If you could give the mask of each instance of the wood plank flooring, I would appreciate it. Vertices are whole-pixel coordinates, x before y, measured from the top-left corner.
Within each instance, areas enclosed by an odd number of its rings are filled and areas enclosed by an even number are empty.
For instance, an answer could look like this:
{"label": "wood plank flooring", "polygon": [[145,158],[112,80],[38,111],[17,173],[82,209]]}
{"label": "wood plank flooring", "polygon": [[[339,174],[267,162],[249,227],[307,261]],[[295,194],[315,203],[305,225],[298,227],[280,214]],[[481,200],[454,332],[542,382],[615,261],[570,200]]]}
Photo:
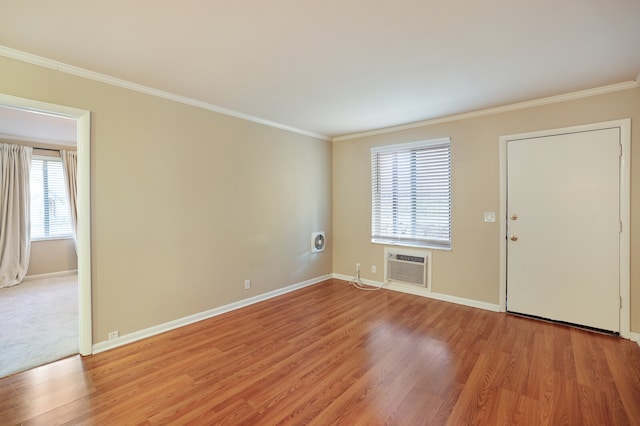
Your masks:
{"label": "wood plank flooring", "polygon": [[332,280],[113,350],[85,358],[77,356],[0,380],[0,424],[180,425],[187,424],[275,425],[279,424],[346,425],[503,425],[640,425],[640,346],[624,339],[390,291],[362,292],[339,280]]}

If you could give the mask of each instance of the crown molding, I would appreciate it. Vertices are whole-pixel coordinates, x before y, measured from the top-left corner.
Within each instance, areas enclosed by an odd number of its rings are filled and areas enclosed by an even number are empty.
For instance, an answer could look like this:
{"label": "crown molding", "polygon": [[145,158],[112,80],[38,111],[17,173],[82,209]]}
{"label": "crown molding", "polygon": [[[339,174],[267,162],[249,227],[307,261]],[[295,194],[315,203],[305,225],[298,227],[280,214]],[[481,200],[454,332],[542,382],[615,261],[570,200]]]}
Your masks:
{"label": "crown molding", "polygon": [[315,138],[330,141],[331,137],[292,127],[271,121],[202,101],[157,89],[114,77],[67,64],[4,46],[0,44],[0,55],[12,59],[43,67],[68,74],[146,94],[226,115],[274,128]]}
{"label": "crown molding", "polygon": [[630,81],[589,89],[527,101],[496,107],[441,117],[407,124],[340,136],[332,139],[335,142],[343,141],[411,129],[466,119],[473,118],[518,110],[579,99],[623,90],[626,90],[640,87],[640,73],[635,81]]}
{"label": "crown molding", "polygon": [[72,75],[165,99],[230,116],[270,127],[319,139],[337,142],[433,125],[540,106],[593,96],[640,87],[640,72],[635,80],[543,98],[512,104],[457,114],[406,124],[339,136],[332,138],[328,136],[292,127],[233,110],[217,105],[146,86],[42,57],[5,46],[0,45],[0,56],[28,63]]}

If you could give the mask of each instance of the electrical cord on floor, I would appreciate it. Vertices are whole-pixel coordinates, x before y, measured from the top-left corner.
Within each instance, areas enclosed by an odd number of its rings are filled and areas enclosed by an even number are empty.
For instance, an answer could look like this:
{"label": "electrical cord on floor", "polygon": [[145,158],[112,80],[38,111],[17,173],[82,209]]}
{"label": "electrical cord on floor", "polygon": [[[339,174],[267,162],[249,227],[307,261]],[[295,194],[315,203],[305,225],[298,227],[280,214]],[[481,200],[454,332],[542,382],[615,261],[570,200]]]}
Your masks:
{"label": "electrical cord on floor", "polygon": [[387,281],[384,282],[383,285],[378,287],[374,286],[365,285],[361,280],[360,277],[360,272],[359,268],[356,268],[356,275],[350,282],[351,285],[360,290],[369,291],[375,291],[383,289],[384,287],[387,283]]}

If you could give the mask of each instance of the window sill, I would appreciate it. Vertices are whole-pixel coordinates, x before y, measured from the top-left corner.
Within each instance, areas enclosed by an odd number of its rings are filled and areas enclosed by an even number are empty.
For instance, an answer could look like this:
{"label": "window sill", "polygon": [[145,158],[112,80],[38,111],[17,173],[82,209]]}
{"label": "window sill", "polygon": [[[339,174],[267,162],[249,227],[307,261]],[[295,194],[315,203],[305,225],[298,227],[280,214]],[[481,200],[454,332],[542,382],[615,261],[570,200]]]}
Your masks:
{"label": "window sill", "polygon": [[56,236],[46,237],[32,238],[30,242],[48,241],[59,240],[73,240],[74,237],[71,235],[67,236]]}
{"label": "window sill", "polygon": [[435,250],[452,251],[451,246],[446,246],[434,244],[416,242],[404,241],[391,240],[379,239],[371,239],[371,243],[389,246],[393,246],[415,248],[423,248]]}

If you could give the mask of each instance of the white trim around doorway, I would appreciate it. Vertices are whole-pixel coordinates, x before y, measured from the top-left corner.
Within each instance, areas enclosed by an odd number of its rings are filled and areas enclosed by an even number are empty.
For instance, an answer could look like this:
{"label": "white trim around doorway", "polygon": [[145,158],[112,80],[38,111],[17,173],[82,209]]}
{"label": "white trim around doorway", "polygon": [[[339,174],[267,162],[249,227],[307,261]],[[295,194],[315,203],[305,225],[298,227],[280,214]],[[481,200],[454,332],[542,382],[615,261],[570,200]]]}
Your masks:
{"label": "white trim around doorway", "polygon": [[0,93],[0,106],[70,118],[77,120],[77,149],[78,221],[77,225],[78,229],[77,242],[78,256],[79,346],[79,353],[84,356],[92,354],[92,316],[91,293],[91,225],[90,212],[91,206],[90,199],[91,195],[90,186],[90,112],[86,110],[8,95]]}

